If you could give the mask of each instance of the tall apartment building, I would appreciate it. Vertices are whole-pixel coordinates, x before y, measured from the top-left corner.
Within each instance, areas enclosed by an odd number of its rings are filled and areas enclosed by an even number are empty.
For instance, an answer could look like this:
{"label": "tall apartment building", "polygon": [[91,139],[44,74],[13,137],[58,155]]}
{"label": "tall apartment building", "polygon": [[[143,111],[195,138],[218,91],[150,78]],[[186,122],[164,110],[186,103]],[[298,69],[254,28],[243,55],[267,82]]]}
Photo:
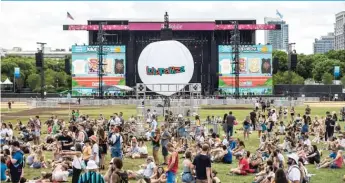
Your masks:
{"label": "tall apartment building", "polygon": [[335,38],[334,49],[337,50],[345,50],[345,11],[344,11],[337,13],[335,16],[336,19],[335,24],[335,28],[334,32]]}
{"label": "tall apartment building", "polygon": [[315,43],[314,41],[313,46],[314,54],[321,53],[319,54],[323,54],[331,50],[334,50],[334,40],[335,38],[334,33],[329,33],[325,36],[321,36],[321,38],[319,39],[315,39]]}
{"label": "tall apartment building", "polygon": [[280,24],[281,26],[281,30],[266,30],[265,33],[265,44],[271,44],[274,51],[275,50],[283,50],[287,52],[288,52],[289,48],[289,27],[287,23],[286,25],[286,22],[279,18],[274,18],[266,17],[264,18],[265,24]]}

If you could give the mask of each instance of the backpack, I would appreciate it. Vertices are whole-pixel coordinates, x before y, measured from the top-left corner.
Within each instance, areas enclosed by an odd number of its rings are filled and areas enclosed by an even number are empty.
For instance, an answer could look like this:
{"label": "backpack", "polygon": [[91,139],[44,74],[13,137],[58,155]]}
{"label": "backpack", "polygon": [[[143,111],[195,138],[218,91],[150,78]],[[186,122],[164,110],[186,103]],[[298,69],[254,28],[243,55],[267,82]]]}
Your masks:
{"label": "backpack", "polygon": [[115,173],[119,176],[120,180],[120,183],[128,183],[128,174],[125,170],[124,172],[117,172]]}
{"label": "backpack", "polygon": [[309,183],[309,178],[306,174],[305,176],[305,172],[303,169],[304,173],[302,173],[302,171],[299,166],[295,165],[293,165],[293,166],[288,173],[288,175],[293,168],[297,168],[300,172],[301,178],[300,183]]}
{"label": "backpack", "polygon": [[84,142],[85,144],[85,140],[86,142],[89,138],[86,132],[84,131],[83,130],[84,136]]}

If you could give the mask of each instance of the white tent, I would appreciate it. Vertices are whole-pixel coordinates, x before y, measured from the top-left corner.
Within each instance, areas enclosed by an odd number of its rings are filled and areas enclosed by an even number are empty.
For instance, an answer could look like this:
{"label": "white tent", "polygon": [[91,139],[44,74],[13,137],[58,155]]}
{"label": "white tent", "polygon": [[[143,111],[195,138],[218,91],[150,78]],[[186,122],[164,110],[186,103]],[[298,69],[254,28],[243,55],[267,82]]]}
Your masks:
{"label": "white tent", "polygon": [[0,81],[0,86],[2,83],[2,81]]}
{"label": "white tent", "polygon": [[13,84],[8,78],[3,82],[0,84],[7,85],[12,85]]}
{"label": "white tent", "polygon": [[133,88],[130,87],[125,85],[115,85],[114,87],[118,88],[119,90],[126,91],[133,91]]}

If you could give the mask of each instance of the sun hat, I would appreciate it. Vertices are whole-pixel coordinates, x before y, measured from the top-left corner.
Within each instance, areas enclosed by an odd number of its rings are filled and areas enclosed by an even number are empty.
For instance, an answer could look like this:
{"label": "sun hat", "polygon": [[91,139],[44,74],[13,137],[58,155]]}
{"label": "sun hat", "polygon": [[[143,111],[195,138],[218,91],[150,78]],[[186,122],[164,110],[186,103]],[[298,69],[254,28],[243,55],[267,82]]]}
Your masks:
{"label": "sun hat", "polygon": [[91,170],[98,169],[98,167],[95,161],[93,160],[89,160],[86,167],[87,170]]}
{"label": "sun hat", "polygon": [[293,154],[289,154],[288,157],[289,158],[294,160],[297,165],[299,158],[297,154],[295,153],[291,153]]}
{"label": "sun hat", "polygon": [[95,135],[91,135],[93,136],[89,137],[89,139],[95,142],[97,141],[97,137]]}

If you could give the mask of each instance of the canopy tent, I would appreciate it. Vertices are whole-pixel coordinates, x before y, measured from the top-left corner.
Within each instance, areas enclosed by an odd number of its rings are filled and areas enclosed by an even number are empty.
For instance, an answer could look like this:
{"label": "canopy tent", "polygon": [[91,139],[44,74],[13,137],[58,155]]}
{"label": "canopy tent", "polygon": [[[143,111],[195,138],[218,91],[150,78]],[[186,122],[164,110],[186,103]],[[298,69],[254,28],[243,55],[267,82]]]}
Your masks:
{"label": "canopy tent", "polygon": [[130,87],[125,85],[117,85],[113,86],[115,87],[119,90],[124,91],[133,91],[133,88]]}
{"label": "canopy tent", "polygon": [[7,78],[4,82],[0,83],[3,85],[12,85],[13,83]]}

